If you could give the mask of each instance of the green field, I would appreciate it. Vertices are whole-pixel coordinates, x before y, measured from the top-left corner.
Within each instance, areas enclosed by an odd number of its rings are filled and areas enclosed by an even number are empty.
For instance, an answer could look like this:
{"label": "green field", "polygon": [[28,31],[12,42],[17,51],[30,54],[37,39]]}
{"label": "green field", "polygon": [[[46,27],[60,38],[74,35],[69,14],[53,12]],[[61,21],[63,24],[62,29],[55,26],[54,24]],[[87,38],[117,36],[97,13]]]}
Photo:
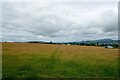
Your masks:
{"label": "green field", "polygon": [[3,70],[2,74],[3,78],[72,78],[97,77],[117,77],[118,75],[118,49],[106,49],[102,47],[88,46],[67,45],[43,44],[24,43],[2,43],[2,64],[3,68],[1,69]]}

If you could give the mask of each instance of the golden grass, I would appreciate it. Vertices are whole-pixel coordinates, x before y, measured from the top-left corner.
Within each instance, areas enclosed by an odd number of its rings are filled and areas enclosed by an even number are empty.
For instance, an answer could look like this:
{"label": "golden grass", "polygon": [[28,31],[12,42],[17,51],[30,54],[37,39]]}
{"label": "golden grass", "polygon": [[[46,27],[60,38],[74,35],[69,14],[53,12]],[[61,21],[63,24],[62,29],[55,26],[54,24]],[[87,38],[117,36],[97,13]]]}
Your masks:
{"label": "golden grass", "polygon": [[58,48],[58,52],[57,55],[59,55],[60,60],[61,59],[82,59],[80,58],[84,59],[82,58],[87,59],[94,59],[105,60],[109,60],[107,61],[113,60],[118,58],[118,49],[107,49],[103,47],[88,46],[84,46],[70,45],[60,45],[44,44],[36,44],[30,43],[32,44],[28,43],[3,43],[3,54],[6,55],[24,55],[35,54],[43,56],[50,56],[53,52],[55,50]]}
{"label": "golden grass", "polygon": [[[93,73],[91,72],[90,72],[82,74],[80,72],[80,75],[84,76],[99,76],[103,75],[110,76],[116,76],[117,72],[118,60],[118,49],[107,49],[103,47],[90,46],[86,46],[68,45],[63,45],[47,44],[43,44],[25,43],[2,43],[2,47],[3,53],[2,52],[3,58],[3,66],[6,67],[5,69],[3,69],[6,75],[7,68],[7,65],[13,64],[17,64],[15,63],[17,62],[11,60],[15,60],[18,61],[17,63],[21,63],[21,65],[27,64],[26,63],[26,62],[30,64],[29,60],[35,59],[34,60],[33,62],[37,64],[34,65],[37,66],[41,64],[41,63],[38,62],[39,60],[44,58],[50,60],[48,59],[55,58],[55,60],[59,59],[59,60],[63,62],[64,63],[59,63],[58,66],[61,65],[61,67],[54,67],[59,69],[57,70],[62,70],[62,67],[64,67],[64,68],[72,71],[73,69],[73,71],[76,70],[70,67],[65,67],[69,64],[74,64],[72,65],[70,65],[74,67],[77,69],[78,68],[83,68],[83,72],[86,72],[88,66],[88,70],[90,69],[96,70],[100,70],[93,74],[95,75],[90,75]],[[73,73],[74,76],[78,75],[79,72],[74,73],[76,74]],[[41,74],[43,76],[48,75],[50,74]],[[83,66],[85,67],[81,67],[80,64],[85,65]],[[110,73],[109,69],[113,71],[110,71],[115,73]],[[104,75],[101,71],[102,71],[106,73]],[[105,72],[106,69],[108,69],[108,72]],[[70,71],[68,75],[67,73],[67,76],[71,74]],[[12,71],[12,65],[10,67]],[[65,63],[66,61],[70,63]],[[60,75],[61,74],[56,74],[56,75]],[[53,61],[55,63],[50,63],[52,64],[56,63]],[[31,65],[33,64],[31,61]],[[16,65],[16,67],[18,66],[20,65]],[[44,63],[43,61],[42,65]],[[73,65],[77,65],[75,66],[73,66]],[[54,76],[56,76],[55,75],[51,75]],[[79,63],[79,66],[77,66],[78,65]],[[66,66],[63,66],[64,65]]]}

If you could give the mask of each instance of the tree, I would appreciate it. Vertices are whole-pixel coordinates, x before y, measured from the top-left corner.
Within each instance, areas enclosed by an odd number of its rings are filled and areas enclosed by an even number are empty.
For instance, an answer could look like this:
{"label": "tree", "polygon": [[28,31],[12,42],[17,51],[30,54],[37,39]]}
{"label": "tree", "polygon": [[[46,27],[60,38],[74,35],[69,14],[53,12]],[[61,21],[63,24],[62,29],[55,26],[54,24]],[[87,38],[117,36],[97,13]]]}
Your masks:
{"label": "tree", "polygon": [[50,44],[52,44],[52,41],[50,41]]}

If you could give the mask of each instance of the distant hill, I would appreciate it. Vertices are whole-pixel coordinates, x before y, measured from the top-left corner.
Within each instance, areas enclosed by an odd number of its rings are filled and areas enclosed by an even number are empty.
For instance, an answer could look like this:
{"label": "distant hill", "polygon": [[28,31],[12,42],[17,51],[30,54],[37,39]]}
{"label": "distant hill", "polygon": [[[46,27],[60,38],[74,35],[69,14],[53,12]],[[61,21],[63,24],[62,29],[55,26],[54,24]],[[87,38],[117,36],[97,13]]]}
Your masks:
{"label": "distant hill", "polygon": [[76,42],[78,41],[70,42],[62,42],[61,43],[59,42],[60,43],[56,42],[49,41],[51,42],[37,41],[30,41],[27,43],[31,43],[44,44],[58,44],[62,45],[60,44],[71,45],[80,45],[93,46],[113,46],[114,48],[118,48],[119,46],[120,40],[104,39],[100,39],[98,40],[94,40],[82,41]]}
{"label": "distant hill", "polygon": [[99,43],[103,44],[101,43],[114,44],[118,44],[120,41],[120,40],[116,40],[108,39],[100,39],[98,40],[90,40],[86,41],[74,42],[66,42],[69,43],[75,44],[82,43],[88,44],[93,43]]}
{"label": "distant hill", "polygon": [[46,43],[44,44],[50,44],[48,43],[53,44],[83,44],[81,43],[88,44],[98,44],[96,43],[101,44],[119,44],[120,42],[120,40],[116,40],[108,39],[100,39],[98,40],[93,40],[81,41],[67,42],[60,42],[62,43],[58,42],[60,43],[55,42],[51,42],[37,41],[30,41],[27,43],[44,43],[42,44]]}
{"label": "distant hill", "polygon": [[87,43],[118,43],[118,40],[106,39],[100,39],[98,40],[86,41],[84,42]]}

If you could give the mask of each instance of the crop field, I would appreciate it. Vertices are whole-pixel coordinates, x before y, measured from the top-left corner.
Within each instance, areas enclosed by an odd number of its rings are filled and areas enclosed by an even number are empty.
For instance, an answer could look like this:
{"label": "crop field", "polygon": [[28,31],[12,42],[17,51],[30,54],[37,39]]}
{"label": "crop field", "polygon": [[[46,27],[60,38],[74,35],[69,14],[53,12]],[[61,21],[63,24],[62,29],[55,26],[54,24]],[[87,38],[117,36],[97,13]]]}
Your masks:
{"label": "crop field", "polygon": [[70,45],[66,45],[48,44],[43,44],[25,43],[11,43],[7,42],[9,43],[2,43],[2,77],[5,78],[76,78],[95,77],[95,78],[102,77],[117,77],[118,75],[118,49],[107,49],[103,47],[89,46],[84,46]]}

